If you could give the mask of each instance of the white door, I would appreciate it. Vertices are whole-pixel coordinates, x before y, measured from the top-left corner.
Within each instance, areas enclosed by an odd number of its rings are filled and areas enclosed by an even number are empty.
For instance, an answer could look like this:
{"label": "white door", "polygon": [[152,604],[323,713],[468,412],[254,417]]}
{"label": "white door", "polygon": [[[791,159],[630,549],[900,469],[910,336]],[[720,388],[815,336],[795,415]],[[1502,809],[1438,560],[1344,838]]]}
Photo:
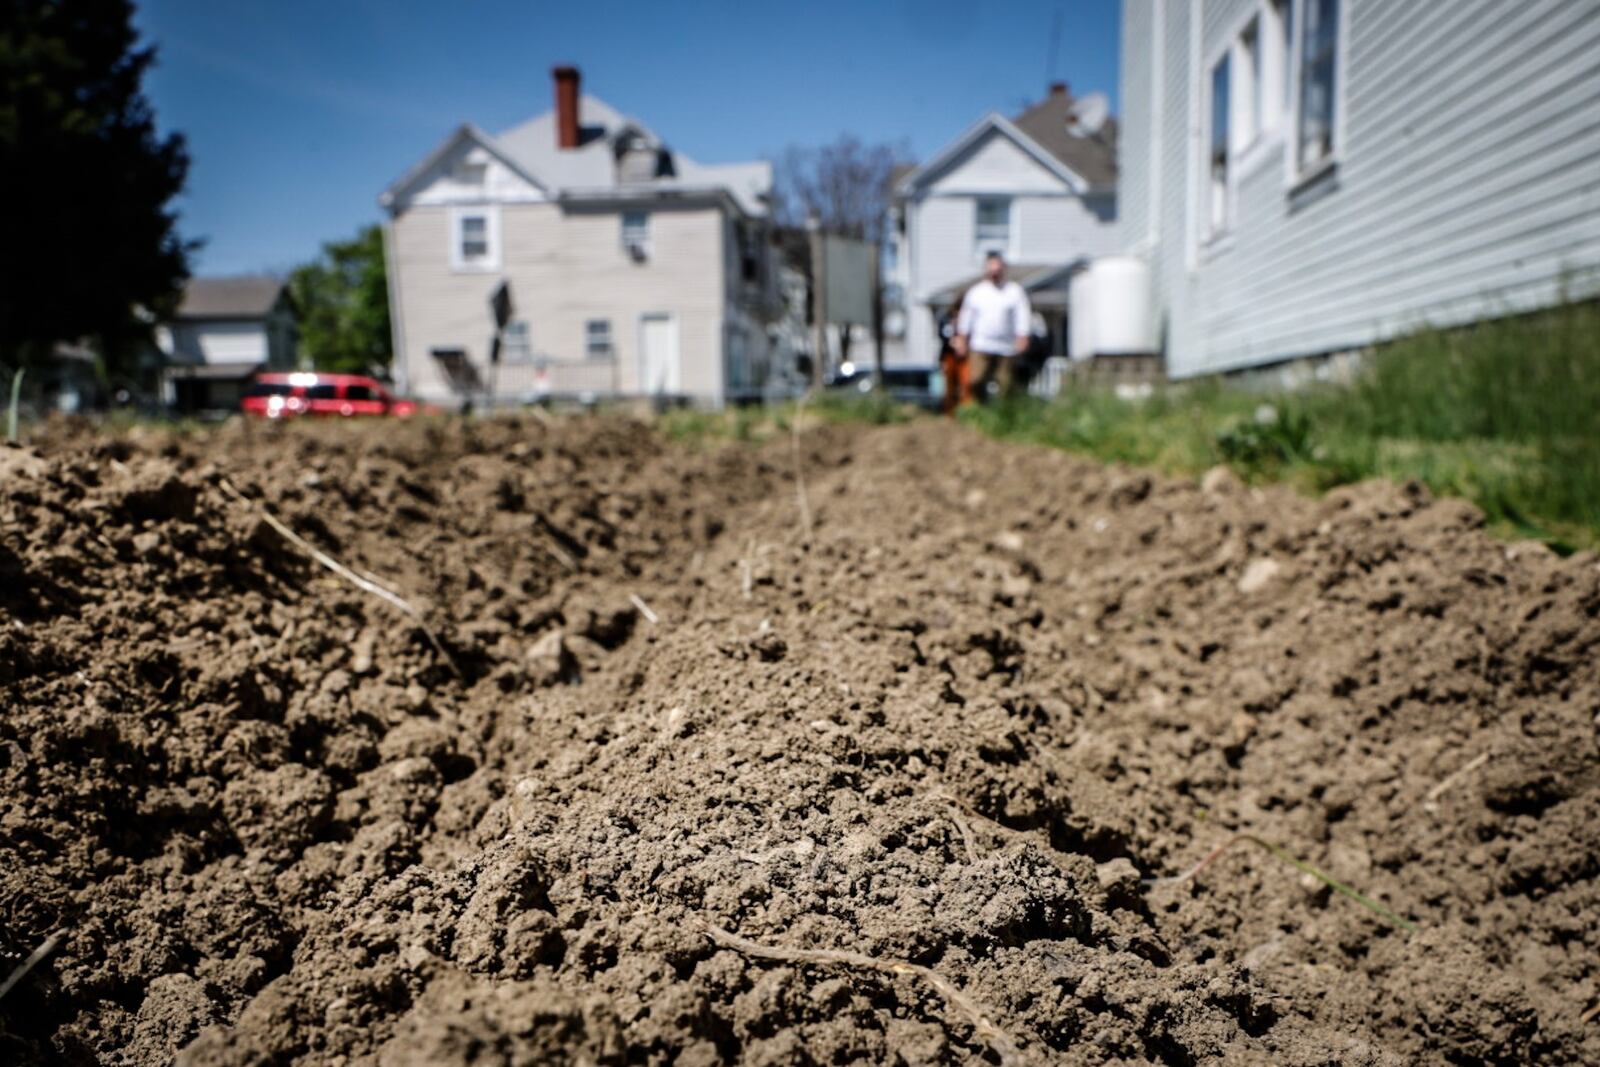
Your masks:
{"label": "white door", "polygon": [[678,326],[674,315],[663,313],[650,313],[640,317],[640,386],[643,393],[651,395],[676,394],[682,392],[678,346]]}

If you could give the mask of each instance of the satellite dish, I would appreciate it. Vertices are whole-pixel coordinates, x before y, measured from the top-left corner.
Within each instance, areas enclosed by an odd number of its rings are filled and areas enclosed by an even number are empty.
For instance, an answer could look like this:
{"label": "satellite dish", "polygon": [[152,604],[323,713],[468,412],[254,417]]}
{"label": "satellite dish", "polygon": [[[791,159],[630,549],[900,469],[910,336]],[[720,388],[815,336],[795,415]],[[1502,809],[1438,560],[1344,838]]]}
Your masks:
{"label": "satellite dish", "polygon": [[1104,93],[1095,92],[1074,101],[1069,110],[1067,125],[1069,132],[1080,137],[1090,137],[1098,133],[1110,117],[1109,101]]}

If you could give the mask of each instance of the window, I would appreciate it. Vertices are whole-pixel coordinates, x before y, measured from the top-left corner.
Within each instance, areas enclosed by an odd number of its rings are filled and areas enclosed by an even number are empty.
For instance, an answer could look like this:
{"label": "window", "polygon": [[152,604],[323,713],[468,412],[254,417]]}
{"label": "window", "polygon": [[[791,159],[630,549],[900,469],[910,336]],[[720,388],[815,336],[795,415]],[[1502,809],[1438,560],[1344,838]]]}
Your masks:
{"label": "window", "polygon": [[737,242],[740,259],[740,275],[743,282],[756,285],[760,280],[760,236],[749,226],[739,223],[736,227]]}
{"label": "window", "polygon": [[587,358],[593,360],[609,360],[613,358],[613,347],[610,319],[587,320],[585,327],[585,350]]}
{"label": "window", "polygon": [[1304,0],[1302,48],[1299,75],[1299,115],[1295,161],[1298,170],[1304,172],[1329,159],[1334,151],[1336,116],[1336,79],[1339,8],[1338,0]]}
{"label": "window", "polygon": [[529,323],[525,320],[515,320],[507,324],[503,333],[503,357],[506,363],[528,363],[532,361],[531,333]]}
{"label": "window", "polygon": [[1235,145],[1241,149],[1252,144],[1263,128],[1262,87],[1262,53],[1259,21],[1252,19],[1240,35],[1237,54],[1238,68],[1235,74],[1236,116]]}
{"label": "window", "polygon": [[996,250],[1003,254],[1009,252],[1011,201],[1007,198],[980,198],[976,204],[975,237],[975,252],[981,256]]}
{"label": "window", "polygon": [[364,384],[353,383],[347,385],[345,389],[345,399],[353,401],[369,401],[377,398],[372,388]]}
{"label": "window", "polygon": [[1228,173],[1229,161],[1230,59],[1225,55],[1211,71],[1211,126],[1208,150],[1209,166],[1209,205],[1208,210],[1209,230],[1214,234],[1226,229],[1228,224]]}
{"label": "window", "polygon": [[474,207],[457,209],[452,212],[452,240],[451,259],[453,268],[459,270],[490,270],[498,268],[498,241],[499,219],[492,208]]}
{"label": "window", "polygon": [[308,400],[324,400],[329,401],[337,399],[337,386],[330,383],[319,383],[308,387],[305,394]]}
{"label": "window", "polygon": [[480,162],[463,162],[456,170],[456,180],[463,185],[476,186],[481,186],[485,184],[487,171],[487,164]]}
{"label": "window", "polygon": [[647,212],[639,211],[625,211],[621,217],[621,243],[623,248],[636,256],[641,256],[648,251],[649,235],[649,216]]}
{"label": "window", "polygon": [[1292,110],[1293,85],[1290,75],[1290,64],[1293,48],[1293,0],[1273,0],[1268,9],[1278,22],[1278,32],[1274,37],[1279,59],[1277,77],[1274,83],[1278,90],[1274,101],[1280,114],[1289,114]]}
{"label": "window", "polygon": [[486,258],[488,254],[487,218],[483,216],[469,216],[462,219],[461,230],[461,249],[462,259],[469,262]]}
{"label": "window", "polygon": [[1258,132],[1269,133],[1280,129],[1285,115],[1292,112],[1292,84],[1290,79],[1292,0],[1271,0],[1263,7],[1261,19],[1253,22],[1255,57],[1255,91],[1259,120]]}

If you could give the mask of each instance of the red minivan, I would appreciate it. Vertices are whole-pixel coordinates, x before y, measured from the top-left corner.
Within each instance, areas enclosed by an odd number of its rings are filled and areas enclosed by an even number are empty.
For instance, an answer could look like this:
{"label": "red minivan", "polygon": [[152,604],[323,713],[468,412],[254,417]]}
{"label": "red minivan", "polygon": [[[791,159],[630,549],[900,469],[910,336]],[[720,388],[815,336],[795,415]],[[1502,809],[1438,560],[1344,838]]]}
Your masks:
{"label": "red minivan", "polygon": [[433,411],[414,401],[393,396],[381,383],[371,377],[355,374],[320,372],[277,372],[259,374],[245,390],[241,404],[243,414],[271,418],[284,418],[304,415],[345,417],[366,416],[408,417]]}

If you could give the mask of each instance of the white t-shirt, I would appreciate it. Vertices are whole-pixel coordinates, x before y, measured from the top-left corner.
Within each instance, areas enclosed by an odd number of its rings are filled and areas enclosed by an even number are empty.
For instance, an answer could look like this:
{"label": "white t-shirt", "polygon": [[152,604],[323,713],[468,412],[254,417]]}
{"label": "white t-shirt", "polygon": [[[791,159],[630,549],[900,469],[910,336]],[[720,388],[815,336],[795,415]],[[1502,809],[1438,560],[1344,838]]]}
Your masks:
{"label": "white t-shirt", "polygon": [[985,278],[969,289],[963,302],[957,325],[957,332],[968,337],[969,351],[990,355],[1011,356],[1015,354],[1017,337],[1027,337],[1031,333],[1032,313],[1030,303],[1023,288],[1016,281],[1008,281],[998,287]]}

